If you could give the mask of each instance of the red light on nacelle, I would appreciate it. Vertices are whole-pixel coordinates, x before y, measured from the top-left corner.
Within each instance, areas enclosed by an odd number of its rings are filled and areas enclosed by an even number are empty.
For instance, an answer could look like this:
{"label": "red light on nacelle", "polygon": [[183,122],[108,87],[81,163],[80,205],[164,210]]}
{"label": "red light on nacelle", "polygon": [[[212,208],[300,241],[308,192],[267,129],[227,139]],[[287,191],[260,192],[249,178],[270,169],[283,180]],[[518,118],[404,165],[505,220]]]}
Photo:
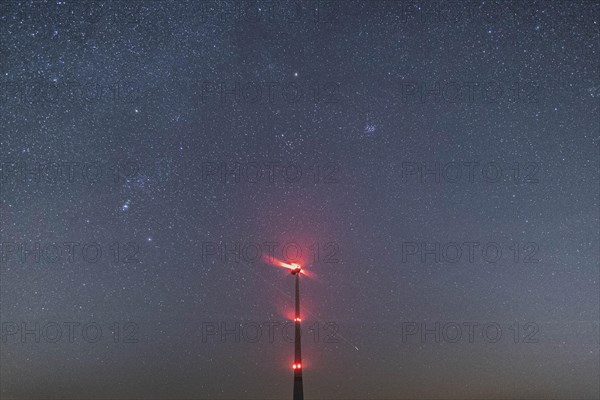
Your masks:
{"label": "red light on nacelle", "polygon": [[292,368],[295,370],[296,369],[301,369],[301,364],[293,364]]}
{"label": "red light on nacelle", "polygon": [[290,265],[289,263],[289,269],[290,269],[292,274],[297,274],[301,272],[302,268],[299,264],[295,263],[291,263]]}
{"label": "red light on nacelle", "polygon": [[297,317],[293,319],[295,320],[293,321],[297,322],[301,322],[301,318]]}

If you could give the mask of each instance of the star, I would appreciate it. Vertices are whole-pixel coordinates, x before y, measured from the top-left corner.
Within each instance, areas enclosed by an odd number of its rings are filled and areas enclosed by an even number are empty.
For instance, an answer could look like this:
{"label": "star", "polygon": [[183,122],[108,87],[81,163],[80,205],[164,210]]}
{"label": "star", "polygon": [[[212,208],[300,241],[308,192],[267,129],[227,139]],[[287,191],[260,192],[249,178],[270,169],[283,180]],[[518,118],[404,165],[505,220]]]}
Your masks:
{"label": "star", "polygon": [[131,201],[132,200],[128,199],[122,204],[121,209],[121,210],[125,212],[129,210]]}

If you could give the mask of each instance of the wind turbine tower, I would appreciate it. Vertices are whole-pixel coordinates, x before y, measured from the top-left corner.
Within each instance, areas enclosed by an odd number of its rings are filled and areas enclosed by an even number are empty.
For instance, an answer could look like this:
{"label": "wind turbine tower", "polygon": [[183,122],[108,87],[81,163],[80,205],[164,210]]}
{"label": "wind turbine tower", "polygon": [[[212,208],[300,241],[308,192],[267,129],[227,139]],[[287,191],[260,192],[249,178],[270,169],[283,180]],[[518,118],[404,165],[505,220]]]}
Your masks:
{"label": "wind turbine tower", "polygon": [[292,367],[294,372],[294,379],[293,400],[304,400],[303,391],[302,369],[301,348],[301,328],[300,305],[299,280],[300,273],[302,269],[300,265],[294,263],[292,264],[291,274],[295,276],[295,316],[294,320],[295,328],[295,350],[294,363]]}

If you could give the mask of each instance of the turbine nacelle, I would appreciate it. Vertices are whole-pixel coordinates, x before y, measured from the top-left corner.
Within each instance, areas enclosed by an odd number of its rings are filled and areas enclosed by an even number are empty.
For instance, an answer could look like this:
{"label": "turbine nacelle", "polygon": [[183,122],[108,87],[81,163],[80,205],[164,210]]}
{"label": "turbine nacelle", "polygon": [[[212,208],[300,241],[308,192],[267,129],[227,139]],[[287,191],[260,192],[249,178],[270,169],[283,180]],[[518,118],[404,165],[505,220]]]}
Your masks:
{"label": "turbine nacelle", "polygon": [[299,264],[295,263],[291,263],[290,266],[291,274],[294,275],[298,274],[302,271],[302,267]]}
{"label": "turbine nacelle", "polygon": [[309,270],[305,269],[299,262],[285,262],[276,258],[272,257],[268,257],[264,257],[266,263],[275,266],[283,268],[288,269],[292,275],[303,275],[309,278],[314,278],[314,274]]}

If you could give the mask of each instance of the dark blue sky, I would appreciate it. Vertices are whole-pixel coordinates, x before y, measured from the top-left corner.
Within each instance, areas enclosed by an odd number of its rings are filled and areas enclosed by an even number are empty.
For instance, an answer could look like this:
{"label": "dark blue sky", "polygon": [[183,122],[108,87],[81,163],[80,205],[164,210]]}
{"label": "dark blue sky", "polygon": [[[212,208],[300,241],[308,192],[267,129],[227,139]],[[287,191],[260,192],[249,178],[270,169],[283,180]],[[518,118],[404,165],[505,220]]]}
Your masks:
{"label": "dark blue sky", "polygon": [[293,278],[264,260],[271,250],[278,259],[297,258],[311,274],[302,278],[304,390],[307,399],[593,399],[599,397],[599,308],[600,2],[239,1],[29,2],[0,2],[0,302],[1,331],[0,392],[2,398],[209,399],[291,399],[293,348],[282,330],[292,314]]}

